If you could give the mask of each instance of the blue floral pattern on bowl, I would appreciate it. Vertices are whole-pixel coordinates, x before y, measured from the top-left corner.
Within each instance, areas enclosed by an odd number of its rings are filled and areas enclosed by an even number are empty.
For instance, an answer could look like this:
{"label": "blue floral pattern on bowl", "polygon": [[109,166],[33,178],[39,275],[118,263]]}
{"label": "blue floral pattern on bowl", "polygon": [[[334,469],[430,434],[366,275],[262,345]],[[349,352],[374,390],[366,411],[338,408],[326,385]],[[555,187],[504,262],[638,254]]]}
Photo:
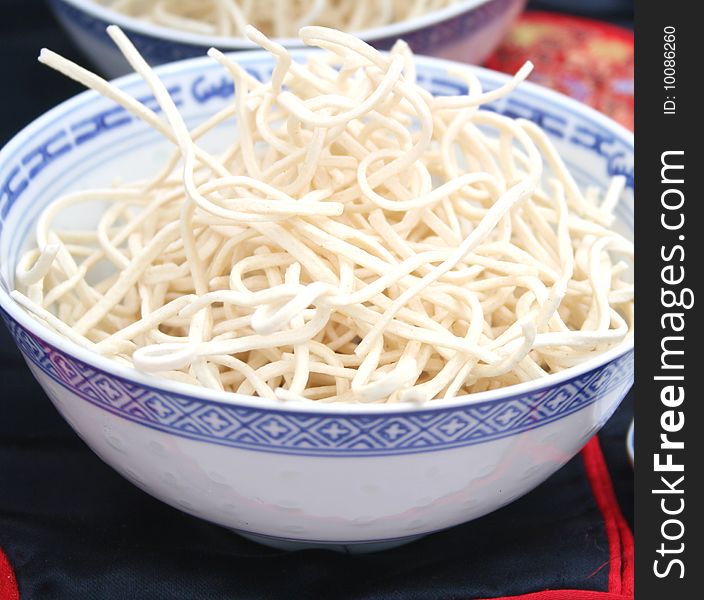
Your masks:
{"label": "blue floral pattern on bowl", "polygon": [[423,452],[484,443],[540,427],[591,405],[601,395],[615,391],[622,396],[630,387],[633,376],[633,357],[631,351],[604,366],[568,380],[560,385],[528,394],[510,395],[500,401],[481,402],[465,407],[446,409],[427,409],[388,415],[369,414],[331,415],[236,406],[172,393],[153,387],[140,386],[90,366],[58,350],[30,333],[3,314],[7,326],[24,356],[52,379],[89,403],[124,419],[174,435],[202,441],[251,450],[311,455],[361,456]]}

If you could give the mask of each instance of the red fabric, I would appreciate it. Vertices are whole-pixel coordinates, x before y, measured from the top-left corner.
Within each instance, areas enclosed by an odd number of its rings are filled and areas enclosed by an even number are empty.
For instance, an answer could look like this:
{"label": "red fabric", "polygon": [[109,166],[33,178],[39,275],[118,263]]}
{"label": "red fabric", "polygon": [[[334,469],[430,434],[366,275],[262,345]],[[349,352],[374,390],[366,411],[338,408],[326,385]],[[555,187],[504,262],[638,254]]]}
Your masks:
{"label": "red fabric", "polygon": [[597,504],[603,516],[609,544],[610,556],[609,592],[630,597],[634,596],[634,543],[632,533],[621,512],[613,487],[606,463],[596,435],[581,452],[587,474]]}
{"label": "red fabric", "polygon": [[595,20],[549,12],[531,11],[522,14],[512,26],[497,50],[485,63],[487,67],[513,75],[529,59],[534,62],[535,67],[530,77],[531,81],[556,90],[593,107],[632,130],[634,123],[634,36],[632,31]]}
{"label": "red fabric", "polygon": [[516,596],[496,598],[489,600],[632,600],[634,596],[634,542],[632,533],[620,509],[597,435],[582,449],[582,457],[589,482],[597,505],[603,517],[609,548],[609,583],[607,592],[580,590],[548,590]]}
{"label": "red fabric", "polygon": [[19,593],[14,573],[8,559],[0,547],[0,600],[19,600]]}

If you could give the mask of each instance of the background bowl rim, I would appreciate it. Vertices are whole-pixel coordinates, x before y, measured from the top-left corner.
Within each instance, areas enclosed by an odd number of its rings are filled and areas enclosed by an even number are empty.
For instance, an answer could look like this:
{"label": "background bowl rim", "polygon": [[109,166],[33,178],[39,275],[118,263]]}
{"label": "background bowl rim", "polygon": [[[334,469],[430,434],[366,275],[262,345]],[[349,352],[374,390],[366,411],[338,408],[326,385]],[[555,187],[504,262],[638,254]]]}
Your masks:
{"label": "background bowl rim", "polygon": [[[184,397],[191,397],[218,404],[284,412],[338,415],[348,414],[381,416],[387,414],[411,413],[462,408],[479,404],[500,403],[544,389],[552,388],[602,367],[631,352],[634,347],[634,336],[630,335],[617,346],[582,363],[546,377],[494,390],[419,403],[414,402],[378,403],[319,403],[312,401],[277,401],[264,398],[214,390],[166,379],[140,372],[136,368],[125,366],[84,348],[53,331],[32,316],[12,299],[0,285],[0,312],[4,312],[23,329],[53,348],[110,376],[133,382],[139,385]],[[550,100],[587,116],[597,124],[609,130],[632,147],[634,138],[633,133],[621,125],[590,107],[560,93],[525,80],[519,88],[529,90],[534,97]],[[30,137],[47,122],[99,95],[95,90],[86,90],[70,97],[33,120],[13,136],[0,150],[0,160],[13,155],[21,149],[26,138]],[[502,84],[512,79],[509,75],[483,67],[417,54],[413,56],[419,66],[472,71],[480,76],[492,78]],[[177,74],[202,64],[217,68],[208,55],[171,62],[154,68],[158,75]],[[241,52],[231,52],[230,59],[246,62],[262,58],[274,60],[265,49]],[[111,81],[122,87],[141,81],[139,74],[131,73]],[[311,48],[291,49],[293,58],[320,51]]]}
{"label": "background bowl rim", "polygon": [[[118,25],[126,31],[131,31],[154,38],[166,40],[176,44],[208,47],[212,46],[229,50],[247,50],[259,47],[245,38],[230,36],[218,36],[193,33],[150,23],[98,4],[92,0],[57,0],[64,2],[97,18]],[[461,0],[455,4],[417,17],[383,26],[350,32],[361,39],[368,42],[399,37],[418,30],[428,28],[486,4],[494,0]],[[272,37],[273,40],[288,48],[298,48],[306,46],[300,39],[293,37]]]}

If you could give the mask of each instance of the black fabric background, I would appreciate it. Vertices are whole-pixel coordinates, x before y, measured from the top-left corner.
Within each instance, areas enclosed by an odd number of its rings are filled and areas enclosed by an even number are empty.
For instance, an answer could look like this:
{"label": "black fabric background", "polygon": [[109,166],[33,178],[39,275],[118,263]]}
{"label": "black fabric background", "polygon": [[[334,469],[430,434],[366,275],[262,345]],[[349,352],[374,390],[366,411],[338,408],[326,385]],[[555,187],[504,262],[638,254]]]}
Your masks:
{"label": "black fabric background", "polygon": [[[608,549],[603,525],[584,474],[581,458],[577,457],[539,488],[511,505],[481,519],[384,553],[354,556],[322,551],[285,553],[254,544],[230,532],[178,512],[143,493],[103,464],[65,424],[27,370],[4,328],[0,327],[0,543],[15,568],[22,600],[289,599],[468,599],[524,593],[549,588],[607,589]],[[48,108],[79,90],[78,86],[35,62],[42,45],[85,63],[39,0],[1,0],[0,41],[4,52],[0,67],[3,92],[0,96],[0,144]],[[632,523],[633,473],[627,461],[624,440],[634,403],[629,396],[600,436],[625,516]]]}

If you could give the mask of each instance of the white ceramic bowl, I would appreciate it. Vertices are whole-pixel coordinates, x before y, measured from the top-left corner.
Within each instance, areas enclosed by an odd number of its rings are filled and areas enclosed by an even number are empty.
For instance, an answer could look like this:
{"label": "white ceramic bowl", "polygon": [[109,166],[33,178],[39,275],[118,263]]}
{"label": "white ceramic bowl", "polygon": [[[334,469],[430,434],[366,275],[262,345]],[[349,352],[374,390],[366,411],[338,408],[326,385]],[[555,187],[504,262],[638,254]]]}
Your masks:
{"label": "white ceramic bowl", "polygon": [[[14,268],[39,212],[59,194],[91,185],[107,185],[118,175],[128,180],[144,176],[169,154],[168,142],[120,109],[90,91],[66,101],[25,128],[0,153],[0,312],[30,368],[62,416],[102,459],[140,488],[181,510],[280,547],[322,545],[349,550],[376,550],[479,517],[527,493],[568,461],[609,418],[633,382],[633,347],[629,343],[555,376],[497,391],[419,405],[318,405],[314,403],[284,403],[211,391],[153,378],[84,350],[43,327],[10,299]],[[606,185],[611,174],[624,173],[630,184],[616,210],[626,231],[633,223],[632,169],[633,137],[625,129],[583,105],[531,84],[524,84],[510,97],[493,104],[494,111],[531,118],[546,129],[582,184]],[[201,121],[230,101],[233,90],[221,67],[206,58],[167,65],[158,70],[190,125]],[[449,62],[417,56],[419,82],[437,95],[464,92],[464,85],[446,74]],[[232,55],[251,73],[267,78],[273,63],[265,53],[245,52]],[[133,75],[119,80],[119,86],[137,97],[148,97],[145,85]],[[488,90],[506,81],[506,76],[477,68],[477,73]],[[97,215],[83,209],[73,215],[73,225],[94,223]],[[212,148],[225,138],[216,134],[206,141]],[[6,399],[3,410],[12,410],[13,399]],[[298,60],[306,51],[293,51]]]}
{"label": "white ceramic bowl", "polygon": [[[187,58],[203,56],[211,46],[226,51],[250,50],[255,46],[247,40],[242,38],[199,35],[151,24],[108,9],[90,0],[50,0],[50,5],[57,17],[76,43],[105,74],[113,78],[129,71],[128,66],[105,32],[106,26],[112,23],[119,25],[129,36],[150,64],[161,64]],[[396,24],[358,32],[357,36],[380,49],[389,49],[398,38],[406,39],[415,53],[456,60],[479,65],[495,48],[512,22],[522,10],[527,0],[462,0],[452,6]],[[287,47],[302,47],[299,38],[277,40]]]}

